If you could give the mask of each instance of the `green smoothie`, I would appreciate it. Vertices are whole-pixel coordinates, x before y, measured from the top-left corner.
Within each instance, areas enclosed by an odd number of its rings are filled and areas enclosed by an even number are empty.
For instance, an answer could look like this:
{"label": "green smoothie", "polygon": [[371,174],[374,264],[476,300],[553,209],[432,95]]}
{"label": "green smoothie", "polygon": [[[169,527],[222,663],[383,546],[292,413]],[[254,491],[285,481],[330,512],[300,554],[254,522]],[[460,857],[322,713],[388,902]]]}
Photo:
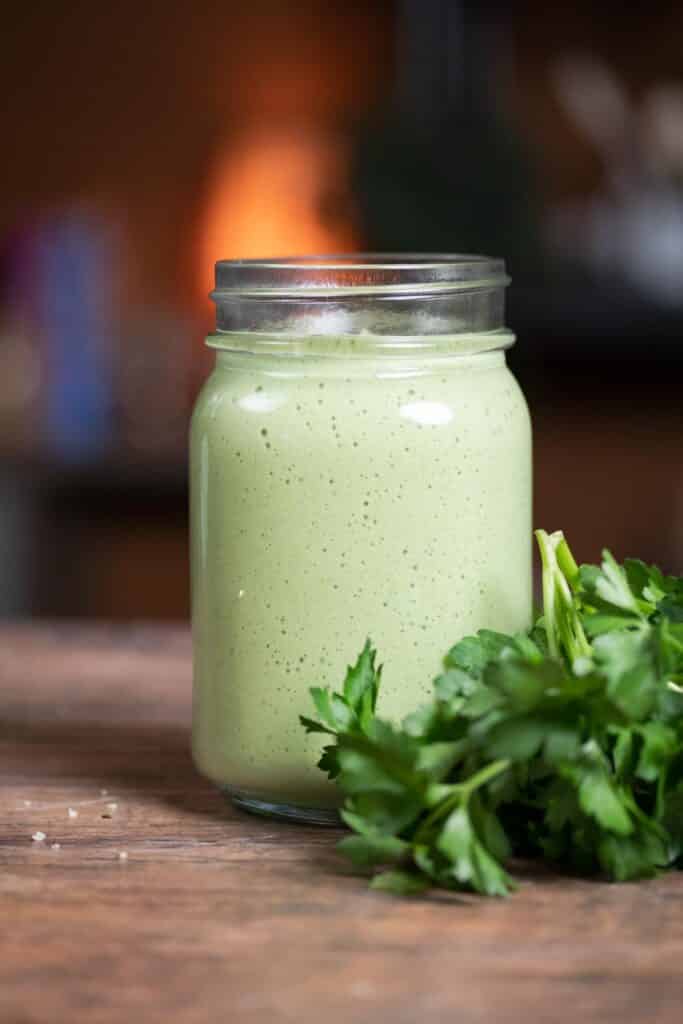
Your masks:
{"label": "green smoothie", "polygon": [[[417,707],[430,691],[443,654],[455,640],[484,626],[508,632],[528,628],[531,614],[531,482],[530,427],[525,401],[501,351],[476,351],[482,340],[454,338],[424,357],[392,352],[340,338],[281,354],[216,336],[217,365],[200,396],[193,419],[191,441],[193,620],[195,658],[194,756],[201,771],[231,793],[275,803],[328,808],[336,803],[336,790],[316,767],[322,743],[302,730],[297,716],[311,712],[310,685],[340,685],[346,665],[354,660],[369,634],[385,665],[380,712],[396,719]],[[247,351],[219,350],[231,345]]]}

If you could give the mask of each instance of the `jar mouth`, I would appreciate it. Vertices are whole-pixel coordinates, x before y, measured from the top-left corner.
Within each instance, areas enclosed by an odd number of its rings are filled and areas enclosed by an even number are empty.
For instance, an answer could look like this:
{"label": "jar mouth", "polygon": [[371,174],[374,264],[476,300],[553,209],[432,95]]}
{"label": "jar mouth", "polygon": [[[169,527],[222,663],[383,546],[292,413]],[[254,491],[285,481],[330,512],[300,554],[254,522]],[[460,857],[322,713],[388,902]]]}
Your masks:
{"label": "jar mouth", "polygon": [[504,293],[509,281],[503,260],[474,254],[357,253],[353,254],[218,261],[215,268],[216,288],[210,295],[216,305],[216,332],[316,336],[367,334],[377,336],[412,337],[498,331],[504,327]]}
{"label": "jar mouth", "polygon": [[454,292],[502,289],[510,283],[503,260],[482,255],[442,253],[359,253],[218,261],[215,266],[215,288],[210,297],[218,304],[225,298],[290,299],[296,295],[310,299],[328,299],[333,301],[363,295],[387,298],[412,295],[417,297]]}

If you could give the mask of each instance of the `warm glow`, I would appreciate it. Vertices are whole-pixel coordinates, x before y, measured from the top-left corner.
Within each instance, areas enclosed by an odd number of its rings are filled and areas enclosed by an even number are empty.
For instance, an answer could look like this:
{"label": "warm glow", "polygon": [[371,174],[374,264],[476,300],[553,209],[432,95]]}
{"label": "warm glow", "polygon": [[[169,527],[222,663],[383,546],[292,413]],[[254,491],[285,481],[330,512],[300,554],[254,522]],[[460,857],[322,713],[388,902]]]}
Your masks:
{"label": "warm glow", "polygon": [[212,286],[214,261],[221,258],[241,258],[350,251],[358,246],[348,187],[348,144],[338,137],[312,129],[284,131],[279,128],[254,130],[236,138],[216,163],[205,216],[205,225],[202,235],[201,286],[204,293]]}

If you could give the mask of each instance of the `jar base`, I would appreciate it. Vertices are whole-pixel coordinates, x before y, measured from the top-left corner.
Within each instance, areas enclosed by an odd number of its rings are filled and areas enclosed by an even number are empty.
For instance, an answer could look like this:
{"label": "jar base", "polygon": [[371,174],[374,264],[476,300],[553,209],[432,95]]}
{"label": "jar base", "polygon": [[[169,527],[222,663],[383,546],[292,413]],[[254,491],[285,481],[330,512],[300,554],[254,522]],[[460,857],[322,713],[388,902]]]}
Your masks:
{"label": "jar base", "polygon": [[287,803],[279,803],[262,800],[228,788],[222,788],[221,791],[226,799],[240,809],[264,817],[275,819],[298,822],[305,824],[339,827],[343,824],[338,811],[333,808],[318,808]]}

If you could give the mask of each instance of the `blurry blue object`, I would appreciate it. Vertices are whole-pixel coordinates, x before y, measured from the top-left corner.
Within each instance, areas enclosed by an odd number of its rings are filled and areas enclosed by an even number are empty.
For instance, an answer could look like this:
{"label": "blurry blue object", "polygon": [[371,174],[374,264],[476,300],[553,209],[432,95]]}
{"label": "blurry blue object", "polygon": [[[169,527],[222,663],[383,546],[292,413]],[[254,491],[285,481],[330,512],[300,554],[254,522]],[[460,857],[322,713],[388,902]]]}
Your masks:
{"label": "blurry blue object", "polygon": [[45,353],[45,438],[48,449],[62,461],[77,463],[90,461],[100,456],[110,444],[113,426],[113,411],[110,306],[112,271],[110,254],[111,233],[102,221],[79,210],[59,213],[36,228],[32,305],[36,313]]}

